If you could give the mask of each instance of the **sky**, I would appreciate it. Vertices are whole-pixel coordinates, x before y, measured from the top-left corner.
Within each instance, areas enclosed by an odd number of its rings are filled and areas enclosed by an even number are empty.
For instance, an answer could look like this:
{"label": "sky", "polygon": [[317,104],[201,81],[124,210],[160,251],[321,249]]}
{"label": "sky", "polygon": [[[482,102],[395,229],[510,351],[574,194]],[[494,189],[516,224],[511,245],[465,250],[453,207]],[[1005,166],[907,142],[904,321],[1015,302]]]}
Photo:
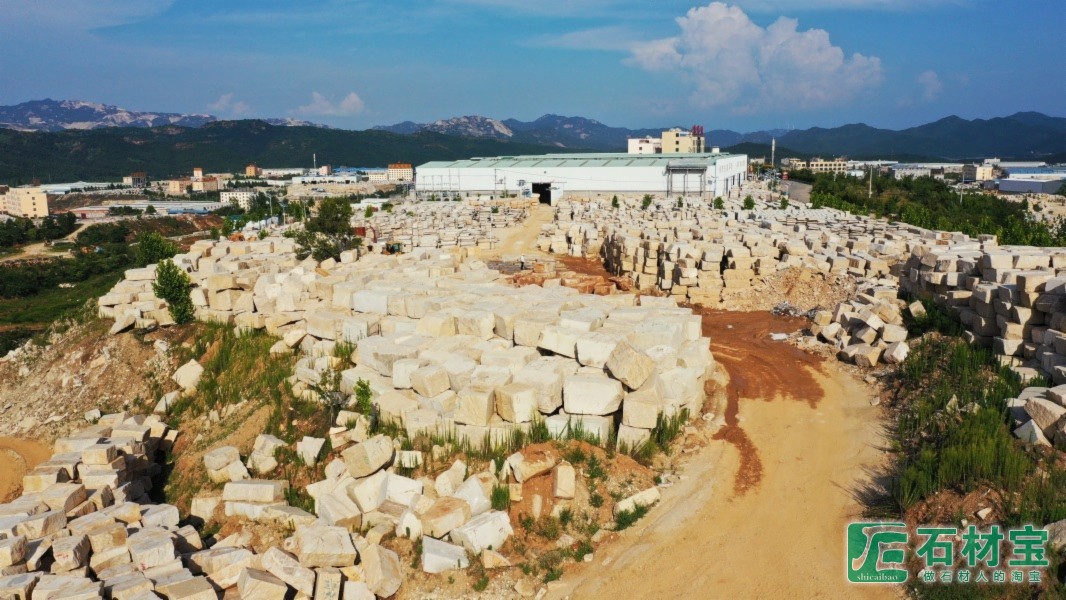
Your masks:
{"label": "sky", "polygon": [[701,124],[710,129],[753,130],[863,123],[897,130],[945,117],[987,118],[1032,110],[1066,117],[1066,78],[1057,72],[1066,59],[1062,30],[1066,20],[1064,0],[738,0],[723,3],[673,0],[387,0],[0,0],[0,105],[45,98],[88,100],[136,110],[213,114],[223,118],[290,117],[354,130],[409,120],[420,122],[465,115],[532,120],[544,114],[590,117],[610,125],[635,128]]}

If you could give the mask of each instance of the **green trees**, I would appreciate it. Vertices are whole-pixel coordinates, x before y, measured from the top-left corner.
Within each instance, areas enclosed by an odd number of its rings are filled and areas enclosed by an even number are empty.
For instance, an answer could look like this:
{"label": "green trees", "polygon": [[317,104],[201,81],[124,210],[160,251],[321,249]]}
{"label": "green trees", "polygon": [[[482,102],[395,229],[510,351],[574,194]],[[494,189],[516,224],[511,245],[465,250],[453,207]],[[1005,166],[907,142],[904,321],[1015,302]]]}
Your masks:
{"label": "green trees", "polygon": [[317,214],[312,218],[307,220],[304,230],[295,236],[299,247],[297,253],[300,258],[310,256],[319,261],[331,258],[339,260],[341,252],[360,247],[363,239],[355,235],[350,223],[352,216],[352,206],[346,198],[325,198],[319,205]]}
{"label": "green trees", "polygon": [[678,197],[676,201],[676,206],[679,210],[680,209],[684,207],[683,197]]}
{"label": "green trees", "polygon": [[612,208],[617,209],[620,207],[619,199],[618,199],[617,195],[616,195],[612,197],[612,199],[611,204]]}
{"label": "green trees", "polygon": [[373,208],[369,206],[367,206],[364,211],[364,218],[367,219],[371,218],[373,216],[374,212]]}
{"label": "green trees", "polygon": [[149,215],[153,215],[157,214],[157,212],[154,206],[152,205],[148,205],[145,210],[144,214]]}
{"label": "green trees", "polygon": [[714,209],[719,210],[724,210],[724,202],[723,198],[719,196],[715,198],[713,203]]}
{"label": "green trees", "polygon": [[142,234],[138,237],[135,252],[135,258],[138,265],[143,266],[159,262],[172,257],[179,252],[178,246],[157,233],[152,232]]}
{"label": "green trees", "polygon": [[652,196],[649,194],[645,194],[642,199],[642,209],[646,211],[651,204],[652,202]]}
{"label": "green trees", "polygon": [[188,275],[171,260],[167,259],[159,263],[156,270],[156,279],[152,286],[156,296],[167,301],[170,313],[176,324],[184,324],[193,320],[194,310],[190,294],[192,283]]}
{"label": "green trees", "polygon": [[755,207],[755,203],[753,198],[751,195],[747,195],[743,201],[743,210],[753,210]]}
{"label": "green trees", "polygon": [[783,210],[787,209],[789,206],[789,201],[787,197],[782,197],[780,201],[779,207],[782,211]]}

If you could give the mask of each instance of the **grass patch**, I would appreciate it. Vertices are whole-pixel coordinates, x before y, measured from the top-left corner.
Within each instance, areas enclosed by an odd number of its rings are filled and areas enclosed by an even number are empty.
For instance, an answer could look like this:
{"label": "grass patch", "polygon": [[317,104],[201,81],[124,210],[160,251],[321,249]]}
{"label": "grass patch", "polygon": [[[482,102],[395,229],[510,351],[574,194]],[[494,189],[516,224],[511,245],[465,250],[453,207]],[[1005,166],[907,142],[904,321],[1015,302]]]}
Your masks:
{"label": "grass patch", "polygon": [[80,310],[87,302],[107,293],[124,276],[120,270],[93,276],[68,288],[54,287],[32,296],[0,298],[0,324],[39,325],[46,325],[73,312]]}
{"label": "grass patch", "polygon": [[649,506],[637,504],[633,509],[620,511],[615,517],[615,531],[621,531],[630,527],[647,514],[649,510]]}
{"label": "grass patch", "polygon": [[494,510],[503,511],[509,510],[510,502],[510,489],[508,485],[505,484],[501,485],[494,485],[491,494],[491,505]]}

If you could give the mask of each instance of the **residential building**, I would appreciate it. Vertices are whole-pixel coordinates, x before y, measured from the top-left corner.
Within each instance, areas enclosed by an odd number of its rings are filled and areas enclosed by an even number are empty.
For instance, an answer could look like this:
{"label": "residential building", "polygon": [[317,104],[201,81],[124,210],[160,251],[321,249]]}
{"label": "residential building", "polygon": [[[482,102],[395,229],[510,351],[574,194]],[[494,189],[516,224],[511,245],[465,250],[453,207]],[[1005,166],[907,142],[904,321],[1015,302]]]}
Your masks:
{"label": "residential building", "polygon": [[3,212],[12,216],[30,218],[43,218],[49,215],[48,203],[51,198],[46,191],[39,187],[30,187],[10,188],[7,193],[0,197],[3,201]]}
{"label": "residential building", "polygon": [[659,138],[652,137],[632,138],[627,141],[627,153],[644,155],[653,154],[696,154],[705,152],[705,141],[704,130],[702,126],[695,126],[690,130],[686,131],[679,128],[674,128],[663,132]]}
{"label": "residential building", "polygon": [[662,132],[662,154],[687,154],[700,153],[704,152],[704,139],[702,127],[696,126],[691,131],[687,131],[677,128]]}
{"label": "residential building", "polygon": [[994,178],[994,167],[991,165],[979,165],[965,164],[962,169],[962,180],[966,182],[977,182],[990,180]]}
{"label": "residential building", "polygon": [[224,204],[233,205],[247,211],[251,209],[254,200],[258,192],[252,190],[242,189],[240,190],[228,190],[220,192],[220,201]]}
{"label": "residential building", "polygon": [[787,157],[780,160],[781,169],[794,170],[802,170],[807,168],[807,162],[801,159],[793,157]]}
{"label": "residential building", "polygon": [[628,139],[628,154],[662,154],[662,138],[643,137],[645,138],[632,138]]}
{"label": "residential building", "polygon": [[383,184],[388,183],[389,179],[388,170],[373,170],[367,171],[367,175],[369,183],[378,183]]}
{"label": "residential building", "polygon": [[408,163],[393,163],[388,165],[387,172],[387,177],[390,182],[411,182],[414,178],[414,171],[412,165]]}
{"label": "residential building", "polygon": [[253,163],[246,166],[245,171],[245,176],[251,178],[257,178],[262,176],[262,170],[258,166]]}
{"label": "residential building", "polygon": [[148,184],[148,180],[147,173],[142,171],[143,172],[134,172],[123,178],[123,184],[129,186],[136,188],[145,188]]}
{"label": "residential building", "polygon": [[806,168],[815,173],[846,173],[848,170],[848,162],[846,158],[838,158],[827,160],[820,157],[814,157],[806,163]]}

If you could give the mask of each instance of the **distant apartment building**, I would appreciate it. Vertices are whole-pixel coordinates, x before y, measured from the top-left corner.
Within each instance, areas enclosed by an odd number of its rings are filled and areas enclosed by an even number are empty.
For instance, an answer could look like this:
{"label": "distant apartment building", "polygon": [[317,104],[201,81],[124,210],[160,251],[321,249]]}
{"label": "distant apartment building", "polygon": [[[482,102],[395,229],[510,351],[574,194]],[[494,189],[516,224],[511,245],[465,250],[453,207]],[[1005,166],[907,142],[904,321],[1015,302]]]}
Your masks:
{"label": "distant apartment building", "polygon": [[43,218],[48,216],[49,212],[48,203],[50,198],[46,191],[39,187],[22,187],[20,188],[11,188],[1,196],[3,212],[12,216],[28,218]]}
{"label": "distant apartment building", "polygon": [[261,177],[277,177],[302,176],[308,174],[308,170],[301,168],[262,168],[258,170]]}
{"label": "distant apartment building", "polygon": [[677,128],[662,132],[662,154],[669,154],[692,153],[700,153],[704,152],[704,138],[702,134],[702,129],[694,127],[692,131],[687,131]]}
{"label": "distant apartment building", "polygon": [[414,178],[414,171],[412,165],[408,163],[393,163],[388,165],[388,167],[386,171],[388,180],[392,182],[411,182]]}
{"label": "distant apartment building", "polygon": [[185,177],[167,181],[167,193],[170,195],[182,195],[192,193],[199,193],[219,191],[222,186],[220,177],[211,175],[205,176],[201,167],[195,167],[191,178]]}
{"label": "distant apartment building", "polygon": [[224,204],[236,206],[243,210],[250,210],[257,194],[254,190],[228,190],[220,192],[220,201]]}
{"label": "distant apartment building", "polygon": [[147,173],[142,171],[143,172],[134,172],[127,176],[123,177],[123,184],[135,188],[144,188],[148,186],[148,178]]}
{"label": "distant apartment building", "polygon": [[662,154],[662,138],[643,137],[645,138],[632,138],[628,139],[628,154]]}
{"label": "distant apartment building", "polygon": [[967,164],[962,166],[962,177],[963,181],[972,182],[986,181],[994,179],[994,167],[991,165],[977,165]]}
{"label": "distant apartment building", "polygon": [[389,179],[389,175],[387,170],[371,170],[367,172],[368,182],[373,183],[382,183],[380,184],[388,183]]}
{"label": "distant apartment building", "polygon": [[813,157],[807,164],[807,168],[814,173],[846,173],[848,169],[848,162],[846,158],[836,158],[828,160],[817,157]]}
{"label": "distant apartment building", "polygon": [[246,177],[253,178],[259,178],[262,174],[262,170],[258,166],[253,163],[246,166],[244,173]]}
{"label": "distant apartment building", "polygon": [[627,141],[627,149],[629,154],[680,154],[705,153],[705,138],[702,126],[695,126],[689,131],[678,128],[674,128],[663,132],[659,138],[650,137],[632,138]]}

